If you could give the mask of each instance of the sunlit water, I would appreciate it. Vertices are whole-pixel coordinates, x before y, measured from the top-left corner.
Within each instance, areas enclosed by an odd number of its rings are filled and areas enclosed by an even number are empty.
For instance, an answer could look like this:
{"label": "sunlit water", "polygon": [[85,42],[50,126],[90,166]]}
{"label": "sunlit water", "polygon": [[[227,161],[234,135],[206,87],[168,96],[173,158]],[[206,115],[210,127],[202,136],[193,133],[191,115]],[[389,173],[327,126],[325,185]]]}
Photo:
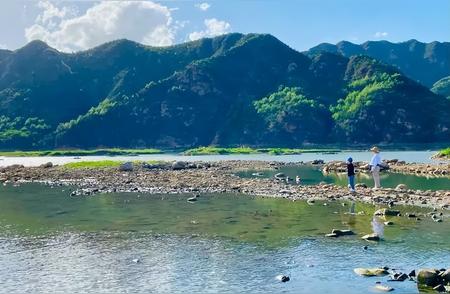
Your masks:
{"label": "sunlit water", "polygon": [[[281,172],[293,179],[299,176],[301,180],[299,184],[306,185],[310,185],[319,184],[320,182],[333,183],[344,187],[348,185],[348,178],[346,173],[330,173],[324,174],[319,167],[305,165],[303,166],[290,166],[282,167],[277,170],[269,170],[261,171],[251,170],[239,172],[238,175],[244,177],[251,178],[258,177],[273,178],[274,175]],[[388,172],[383,172],[380,174],[382,186],[386,188],[394,188],[399,184],[405,184],[409,189],[424,190],[450,190],[450,177],[423,176]],[[374,183],[370,173],[358,173],[356,176],[355,183],[364,183],[371,188],[374,184]],[[296,184],[295,181],[291,181],[290,184]],[[260,173],[257,175],[254,173]]]}
{"label": "sunlit water", "polygon": [[[333,154],[315,153],[307,153],[296,155],[277,155],[261,154],[239,155],[214,155],[192,156],[185,156],[178,154],[162,154],[131,156],[88,156],[78,157],[70,156],[48,157],[0,157],[0,166],[5,166],[15,164],[22,164],[26,166],[37,166],[50,161],[51,162],[59,165],[70,162],[85,161],[113,160],[128,161],[142,160],[143,161],[154,160],[173,161],[171,160],[194,161],[210,161],[233,160],[256,160],[271,161],[290,162],[311,161],[317,159],[322,159],[326,161],[339,160],[345,161],[348,157],[352,157],[356,161],[369,161],[372,156],[370,152],[358,151],[344,151]],[[387,151],[382,153],[382,158],[389,159],[397,159],[409,162],[428,163],[432,162],[436,163],[440,161],[431,159],[431,156],[437,151]]]}
{"label": "sunlit water", "polygon": [[[1,292],[10,293],[62,292],[71,293],[329,293],[371,293],[376,281],[382,281],[395,288],[395,293],[417,293],[414,282],[386,282],[387,278],[363,278],[352,273],[355,267],[389,266],[404,271],[425,267],[450,267],[450,223],[448,218],[438,224],[425,217],[420,221],[399,217],[389,218],[396,224],[383,228],[383,220],[371,217],[376,207],[358,203],[355,211],[365,211],[366,215],[348,215],[349,206],[335,201],[324,207],[321,202],[311,206],[303,202],[292,202],[282,199],[259,198],[242,195],[202,195],[196,203],[189,203],[185,200],[192,195],[106,194],[93,197],[71,198],[66,188],[51,188],[33,184],[18,187],[8,186],[0,188],[0,262]],[[375,223],[376,228],[384,233],[384,242],[370,243],[360,239],[360,235],[372,232]],[[328,239],[324,237],[333,228],[350,228],[359,235]],[[282,284],[274,278],[280,274],[288,274],[292,280]],[[400,208],[404,211],[419,212],[419,208]]]}

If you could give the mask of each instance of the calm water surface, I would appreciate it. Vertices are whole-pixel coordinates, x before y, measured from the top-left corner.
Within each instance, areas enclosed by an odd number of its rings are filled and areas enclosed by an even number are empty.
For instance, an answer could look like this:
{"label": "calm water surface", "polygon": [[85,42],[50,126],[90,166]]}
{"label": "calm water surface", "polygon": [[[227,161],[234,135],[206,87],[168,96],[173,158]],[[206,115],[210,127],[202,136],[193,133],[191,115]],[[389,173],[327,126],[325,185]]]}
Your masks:
{"label": "calm water surface", "polygon": [[[277,173],[282,172],[294,180],[297,175],[301,177],[301,184],[306,185],[313,185],[322,182],[333,183],[344,187],[348,185],[347,173],[333,173],[323,174],[320,167],[316,167],[307,165],[306,166],[282,167],[278,170],[259,171],[251,170],[240,172],[237,174],[243,177],[258,177],[253,174],[257,172],[261,173],[260,177],[272,177]],[[382,186],[388,188],[394,188],[399,184],[406,184],[408,188],[419,190],[450,190],[450,177],[421,176],[395,173],[389,172],[383,172],[380,174]],[[373,180],[370,173],[357,173],[355,183],[364,183],[370,187],[374,185]],[[295,184],[295,182],[290,183]]]}
{"label": "calm water surface", "polygon": [[[70,198],[67,188],[51,188],[33,184],[18,187],[8,186],[0,187],[0,275],[3,283],[0,292],[11,293],[85,292],[98,293],[292,293],[371,293],[376,281],[382,281],[394,287],[396,293],[418,293],[414,282],[388,283],[386,278],[363,278],[352,273],[355,267],[389,266],[404,271],[425,267],[450,267],[450,224],[448,215],[441,224],[425,219],[419,221],[398,217],[391,218],[396,225],[384,228],[382,219],[372,219],[374,206],[357,203],[356,211],[365,211],[366,215],[348,215],[348,207],[336,202],[324,206],[320,203],[311,206],[303,202],[292,202],[281,199],[258,198],[241,195],[202,195],[196,203],[188,203],[186,199],[189,195],[175,195],[115,194],[78,198]],[[330,240],[322,236],[333,228],[350,228],[359,235]],[[377,244],[364,241],[358,237],[374,230],[384,235],[384,241]],[[287,283],[280,283],[274,278],[280,274],[288,274],[292,280]],[[401,208],[405,211],[419,212],[419,208]],[[368,244],[368,251],[362,248]]]}
{"label": "calm water surface", "polygon": [[[240,155],[215,155],[193,156],[185,156],[178,154],[161,154],[133,156],[91,156],[75,157],[71,156],[49,157],[0,157],[0,166],[5,166],[15,164],[22,164],[26,166],[37,166],[50,161],[56,164],[62,164],[70,162],[85,161],[113,160],[128,161],[142,160],[143,161],[156,160],[171,161],[175,160],[190,161],[210,161],[233,160],[254,160],[273,161],[290,162],[311,161],[317,159],[322,159],[326,161],[339,160],[345,161],[350,155],[356,161],[369,161],[372,153],[363,151],[343,151],[335,154],[311,153],[306,153],[298,155],[274,155],[262,154]],[[397,159],[412,162],[424,163],[439,162],[430,158],[438,151],[387,151],[381,153],[383,159]]]}

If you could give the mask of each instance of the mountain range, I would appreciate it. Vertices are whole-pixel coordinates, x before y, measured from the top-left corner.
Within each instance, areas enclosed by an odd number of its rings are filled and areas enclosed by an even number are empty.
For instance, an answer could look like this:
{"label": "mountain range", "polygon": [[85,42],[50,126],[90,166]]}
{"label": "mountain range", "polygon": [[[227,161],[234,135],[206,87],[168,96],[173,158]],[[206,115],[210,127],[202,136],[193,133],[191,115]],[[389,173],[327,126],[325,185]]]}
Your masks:
{"label": "mountain range", "polygon": [[342,41],[336,44],[323,43],[316,46],[304,53],[311,56],[319,52],[328,52],[342,55],[348,57],[356,55],[366,55],[388,64],[396,67],[402,72],[410,78],[428,87],[432,87],[434,83],[443,78],[450,76],[450,42],[439,42],[423,43],[413,39],[405,42],[397,43],[393,43],[386,41],[369,41],[359,45],[346,41]]}
{"label": "mountain range", "polygon": [[[443,92],[433,93],[430,89],[435,83],[449,75],[448,58],[449,43],[434,43],[416,46],[383,42],[359,45],[365,51],[334,50],[329,48],[354,47],[323,44],[302,53],[294,50],[271,35],[235,33],[167,47],[150,47],[126,40],[113,41],[86,51],[68,54],[57,51],[41,41],[33,41],[16,51],[0,50],[0,147],[4,148],[115,147],[187,147],[212,144],[225,146],[238,145],[296,146],[308,143],[332,143],[427,142],[450,141],[450,101]],[[378,56],[374,56],[377,47],[381,48]]]}

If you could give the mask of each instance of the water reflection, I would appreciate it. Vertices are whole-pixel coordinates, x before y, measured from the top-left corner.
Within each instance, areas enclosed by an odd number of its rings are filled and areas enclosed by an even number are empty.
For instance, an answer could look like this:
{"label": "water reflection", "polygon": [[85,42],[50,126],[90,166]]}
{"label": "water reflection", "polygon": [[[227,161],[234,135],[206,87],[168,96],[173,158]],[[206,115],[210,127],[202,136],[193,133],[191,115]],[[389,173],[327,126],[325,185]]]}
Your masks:
{"label": "water reflection", "polygon": [[[318,167],[307,165],[301,166],[290,166],[282,167],[278,170],[257,171],[261,174],[261,177],[272,177],[277,173],[282,172],[291,178],[298,176],[302,179],[300,184],[309,185],[319,184],[320,182],[333,183],[345,187],[348,185],[348,181],[346,173],[323,173]],[[450,190],[450,177],[430,177],[387,172],[382,172],[380,175],[382,187],[390,188],[394,188],[399,184],[404,184],[411,189],[424,190]],[[370,187],[373,187],[373,179],[369,173],[357,173],[355,180],[355,183],[363,183]],[[246,171],[240,172],[237,174],[244,177],[254,177],[255,170],[250,170]],[[294,184],[296,182],[290,182]]]}
{"label": "water reflection", "polygon": [[[330,202],[326,207],[319,201],[315,205],[278,199],[254,198],[242,195],[203,195],[194,205],[186,202],[187,195],[154,196],[131,194],[118,194],[81,198],[70,198],[67,191],[35,185],[24,185],[19,187],[8,186],[0,188],[0,245],[2,288],[6,293],[90,292],[101,293],[121,292],[164,293],[298,293],[300,288],[304,293],[366,293],[374,286],[375,280],[362,278],[352,273],[355,267],[391,266],[404,271],[420,267],[441,267],[450,263],[450,242],[448,217],[440,224],[427,219],[420,221],[403,217],[392,217],[395,225],[384,228],[384,241],[370,244],[359,237],[374,230],[372,216],[376,207],[355,202],[355,214],[350,214],[351,203]],[[333,228],[352,229],[358,235],[330,239],[323,237]],[[415,284],[411,282],[394,284],[397,293],[416,293]],[[290,283],[279,283],[274,278],[280,274],[288,274],[291,278]],[[401,211],[418,212],[427,211],[418,208],[402,207]],[[368,244],[368,250],[362,250]]]}

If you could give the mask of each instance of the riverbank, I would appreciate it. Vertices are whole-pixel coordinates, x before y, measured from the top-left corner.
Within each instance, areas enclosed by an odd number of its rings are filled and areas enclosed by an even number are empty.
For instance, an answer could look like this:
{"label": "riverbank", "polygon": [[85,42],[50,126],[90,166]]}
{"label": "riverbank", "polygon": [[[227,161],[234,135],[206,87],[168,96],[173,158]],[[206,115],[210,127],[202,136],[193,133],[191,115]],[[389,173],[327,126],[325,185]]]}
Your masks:
{"label": "riverbank", "polygon": [[109,148],[103,149],[95,149],[87,150],[79,149],[57,150],[47,150],[25,151],[0,151],[0,156],[9,157],[32,157],[55,156],[93,156],[104,155],[108,156],[127,155],[142,155],[157,154],[161,154],[164,152],[159,149],[131,149]]}
{"label": "riverbank", "polygon": [[285,198],[293,201],[300,200],[353,200],[382,205],[396,204],[403,205],[418,205],[436,208],[449,207],[450,203],[450,191],[429,191],[413,190],[401,186],[397,189],[382,189],[375,191],[365,187],[358,187],[355,194],[349,193],[347,188],[341,187],[331,184],[322,184],[308,186],[289,184],[281,177],[275,178],[243,178],[236,175],[241,170],[257,170],[278,169],[284,166],[297,165],[301,163],[292,163],[253,161],[222,161],[220,162],[178,162],[130,163],[117,166],[98,167],[94,168],[44,165],[40,167],[24,167],[20,165],[15,165],[0,169],[0,181],[7,185],[28,182],[40,182],[50,185],[67,185],[73,187],[70,192],[72,196],[94,195],[99,193],[126,192],[159,194],[200,193],[237,193],[268,197],[276,197]]}
{"label": "riverbank", "polygon": [[[430,176],[446,176],[450,175],[450,162],[442,162],[438,164],[411,163],[407,163],[404,161],[400,161],[395,159],[383,161],[388,167],[390,172],[393,172],[405,174],[421,175]],[[340,161],[332,161],[327,163],[323,167],[323,172],[346,172],[346,162]],[[369,172],[369,162],[360,161],[358,162],[354,162],[355,170],[357,172]]]}
{"label": "riverbank", "polygon": [[433,158],[440,159],[444,159],[442,160],[449,159],[450,159],[450,147],[443,149],[436,153],[433,157]]}
{"label": "riverbank", "polygon": [[320,148],[312,149],[284,148],[273,147],[271,148],[263,148],[241,147],[230,148],[218,147],[209,147],[201,147],[189,149],[183,152],[184,155],[229,155],[236,154],[234,155],[257,154],[282,155],[297,155],[305,153],[336,153],[342,151],[339,149],[326,148],[318,149]]}

